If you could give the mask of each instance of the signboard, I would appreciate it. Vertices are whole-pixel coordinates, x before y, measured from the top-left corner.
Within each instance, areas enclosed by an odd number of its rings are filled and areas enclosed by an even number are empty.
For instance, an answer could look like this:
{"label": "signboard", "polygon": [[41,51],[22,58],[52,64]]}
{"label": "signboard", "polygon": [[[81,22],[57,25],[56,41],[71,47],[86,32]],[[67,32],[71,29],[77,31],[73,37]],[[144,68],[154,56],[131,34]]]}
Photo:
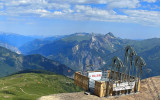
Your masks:
{"label": "signboard", "polygon": [[102,74],[102,72],[88,72],[88,76],[90,79],[97,80],[101,80]]}
{"label": "signboard", "polygon": [[95,85],[95,80],[101,80],[102,74],[102,72],[88,72],[89,82],[89,87],[90,89],[94,89]]}
{"label": "signboard", "polygon": [[124,90],[133,89],[135,85],[135,82],[130,82],[128,85],[128,82],[123,82],[125,83],[119,83],[121,84],[117,83],[118,84],[114,83],[113,86],[113,91],[119,91]]}

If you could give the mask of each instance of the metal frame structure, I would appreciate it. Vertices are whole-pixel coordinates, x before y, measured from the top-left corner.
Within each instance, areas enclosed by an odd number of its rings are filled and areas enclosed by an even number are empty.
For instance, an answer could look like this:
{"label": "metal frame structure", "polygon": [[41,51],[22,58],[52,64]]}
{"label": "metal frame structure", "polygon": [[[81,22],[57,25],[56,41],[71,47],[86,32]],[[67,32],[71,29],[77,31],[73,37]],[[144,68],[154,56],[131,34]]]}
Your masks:
{"label": "metal frame structure", "polygon": [[[112,66],[111,71],[109,77],[109,84],[107,87],[108,88],[107,91],[107,96],[109,96],[109,90],[110,92],[109,87],[113,87],[112,86],[108,86],[110,85],[113,85],[113,83],[117,83],[115,84],[119,83],[119,85],[122,81],[122,71],[124,67],[123,63],[120,59],[119,57],[113,57],[112,62]],[[112,73],[113,71],[113,75]],[[117,95],[117,92],[116,93]]]}
{"label": "metal frame structure", "polygon": [[[121,85],[119,84],[123,84],[127,82],[129,83],[126,85],[130,86],[131,84],[131,83],[135,82],[135,85],[134,92],[138,92],[140,90],[140,86],[138,86],[139,83],[141,79],[142,69],[143,66],[146,66],[146,64],[143,58],[139,56],[137,56],[137,54],[135,50],[130,46],[126,46],[125,51],[124,58],[124,62],[121,61],[119,57],[113,57],[112,62],[111,72],[109,78],[109,82],[108,89],[110,86],[111,88],[113,84],[116,84],[116,87],[118,82],[119,86]],[[126,88],[126,92],[125,93],[127,94],[132,90]],[[116,94],[120,94],[121,94],[122,91],[120,91],[117,93],[117,92],[116,90]],[[107,90],[107,96],[109,96],[109,90]],[[116,78],[115,76],[116,74]]]}
{"label": "metal frame structure", "polygon": [[[107,74],[102,73],[102,75],[108,75],[101,78],[103,79],[95,82],[100,82],[100,85],[102,81],[103,84],[101,85],[100,86],[105,86],[105,88],[103,87],[99,87],[99,89],[98,90],[96,86],[96,88],[94,91],[97,93],[97,91],[95,91],[96,90],[103,92],[103,96],[107,96],[107,97],[111,95],[115,95],[128,94],[131,92],[139,92],[140,90],[140,84],[141,76],[143,68],[143,66],[146,66],[146,64],[143,58],[137,55],[136,51],[130,46],[126,46],[124,54],[124,59],[122,63],[122,60],[118,57],[113,57],[112,61],[111,70],[109,70]],[[83,74],[83,75],[87,77],[87,75]],[[89,86],[89,82],[88,81],[88,85],[85,86]],[[105,90],[100,90],[102,88]],[[88,88],[90,91],[89,87]],[[90,80],[89,78],[88,80]],[[122,87],[124,88],[121,88]]]}
{"label": "metal frame structure", "polygon": [[[125,75],[124,73],[123,80],[124,81],[128,80],[128,84],[130,82],[130,77],[129,78],[129,79],[124,79],[124,76],[125,76],[128,74],[130,76],[131,69],[132,68],[133,68],[132,75],[133,76],[135,66],[134,68],[133,63],[133,61],[135,57],[136,56],[137,56],[136,52],[131,46],[127,46],[125,49],[124,62],[124,67],[125,65],[124,70]],[[129,65],[128,66],[128,64],[129,64]],[[128,69],[129,69],[129,70],[128,71]],[[126,77],[126,78],[127,78],[128,77]]]}
{"label": "metal frame structure", "polygon": [[[141,80],[142,68],[143,66],[146,66],[146,64],[143,58],[139,56],[136,56],[135,60],[136,74],[135,74],[135,80],[134,80],[136,83],[135,83],[135,92],[137,92],[138,91],[138,82]],[[138,74],[138,70],[139,70],[139,74]],[[139,76],[138,76],[139,75]]]}

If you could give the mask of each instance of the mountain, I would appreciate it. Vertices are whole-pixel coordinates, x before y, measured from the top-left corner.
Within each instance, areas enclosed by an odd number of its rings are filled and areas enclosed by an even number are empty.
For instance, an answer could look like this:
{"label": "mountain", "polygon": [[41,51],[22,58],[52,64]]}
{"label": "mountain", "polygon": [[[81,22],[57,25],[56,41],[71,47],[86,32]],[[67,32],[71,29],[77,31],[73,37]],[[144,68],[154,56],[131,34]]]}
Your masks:
{"label": "mountain", "polygon": [[[106,60],[105,56],[119,49],[122,49],[125,43],[126,42],[121,39],[117,38],[111,33],[105,34],[107,35],[96,34],[90,33],[92,34],[81,33],[78,33],[65,37],[57,41],[47,44],[36,50],[34,50],[29,54],[35,54],[37,53],[45,56],[51,59],[57,60],[58,61],[76,70],[81,70],[87,65],[93,65],[94,69],[99,69],[101,66],[106,64],[105,60]],[[123,45],[119,45],[122,43],[123,43]]]}
{"label": "mountain", "polygon": [[5,48],[1,47],[0,48],[0,77],[6,76],[16,72],[19,71],[29,69],[37,69],[46,70],[54,72],[58,74],[69,76],[72,76],[74,72],[73,70],[62,64],[60,64],[60,63],[46,58],[40,55],[28,55],[26,56],[20,55]]}
{"label": "mountain", "polygon": [[152,70],[151,72],[151,76],[156,76],[160,75],[160,65],[159,67],[160,61],[160,38],[151,38],[153,39],[148,39],[139,41],[135,41],[132,43],[129,44],[132,45],[134,47],[138,54],[139,55],[143,57],[147,64],[147,66],[146,67]]}
{"label": "mountain", "polygon": [[82,89],[74,85],[74,84],[73,80],[61,75],[60,75],[50,72],[38,70],[25,70],[9,76],[2,78],[0,78],[0,96],[1,100],[35,100],[40,97],[44,95],[54,94],[61,93],[65,93],[82,91]]}
{"label": "mountain", "polygon": [[0,42],[8,44],[18,48],[19,47],[24,44],[35,39],[36,37],[37,36],[34,37],[30,36],[26,36],[13,33],[10,33],[0,32]]}
{"label": "mountain", "polygon": [[41,39],[35,39],[24,44],[19,47],[19,50],[23,53],[21,54],[26,54],[31,51],[34,50],[35,50],[41,47],[46,44],[50,43],[63,37],[65,36],[51,36],[53,37],[49,37]]}
{"label": "mountain", "polygon": [[14,33],[12,33],[0,32],[0,46],[4,47],[11,50],[12,51],[17,53],[19,54],[23,53],[21,54],[27,54],[29,51],[34,50],[39,48],[45,44],[52,42],[55,40],[57,40],[65,36],[66,35],[58,36],[47,37],[39,36],[27,36]]}
{"label": "mountain", "polygon": [[19,48],[21,46],[24,44],[29,42],[30,41],[34,40],[34,39],[38,37],[34,36],[36,37],[30,36],[26,36],[13,33],[0,32],[0,46],[4,47],[11,50],[11,51],[15,52],[19,54],[21,54],[21,52]]}
{"label": "mountain", "polygon": [[[151,76],[160,75],[159,71],[160,69],[158,62],[160,62],[159,55],[158,51],[160,51],[159,47],[157,50],[157,54],[154,55],[156,56],[152,56],[152,51],[158,46],[160,46],[160,40],[159,38],[155,38],[144,40],[136,40],[122,39],[115,36],[111,33],[111,32],[104,35],[103,34],[85,33],[78,33],[70,35],[58,40],[44,45],[36,50],[31,51],[27,54],[40,54],[50,59],[58,61],[61,63],[66,65],[75,70],[84,70],[82,69],[89,70],[106,69],[110,67],[111,63],[112,57],[117,56],[119,56],[122,60],[124,56],[124,48],[128,45],[129,45],[133,46],[138,54],[139,55],[141,55],[145,59],[148,66],[147,67],[153,70]],[[157,59],[154,62],[153,59]],[[87,66],[92,66],[90,67],[85,67]],[[153,60],[148,60],[151,59]]]}
{"label": "mountain", "polygon": [[50,41],[48,40],[36,39],[32,41],[26,43],[20,47],[19,48],[22,53],[22,54],[26,54],[30,51],[37,49],[48,43],[50,43]]}
{"label": "mountain", "polygon": [[160,65],[159,67],[160,63],[160,45],[158,45],[148,50],[146,50],[146,51],[141,53],[140,55],[144,57],[144,58],[147,63],[147,67],[151,68],[152,70],[151,74],[155,76],[156,76],[160,75]]}
{"label": "mountain", "polygon": [[21,52],[18,48],[13,46],[6,43],[4,43],[0,42],[0,46],[4,47],[11,50],[12,51],[18,53],[16,54],[21,54]]}

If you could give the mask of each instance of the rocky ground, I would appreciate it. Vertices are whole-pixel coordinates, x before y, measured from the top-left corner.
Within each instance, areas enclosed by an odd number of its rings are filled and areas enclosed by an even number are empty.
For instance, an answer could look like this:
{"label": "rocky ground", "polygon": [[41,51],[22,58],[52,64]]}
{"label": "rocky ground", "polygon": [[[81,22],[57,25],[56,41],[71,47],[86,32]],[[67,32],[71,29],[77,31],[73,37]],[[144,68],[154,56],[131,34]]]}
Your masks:
{"label": "rocky ground", "polygon": [[[141,81],[141,91],[139,93],[127,95],[124,95],[116,97],[112,97],[106,98],[107,97],[99,98],[98,96],[92,95],[88,95],[84,94],[84,92],[71,93],[67,93],[57,94],[47,96],[43,96],[37,100],[158,100],[158,98],[156,90],[157,89],[158,90],[158,94],[160,94],[160,76],[156,77],[152,77],[152,79],[155,85],[156,89],[155,90],[153,83],[151,82],[151,78],[145,79]],[[150,89],[149,87],[150,85]]]}

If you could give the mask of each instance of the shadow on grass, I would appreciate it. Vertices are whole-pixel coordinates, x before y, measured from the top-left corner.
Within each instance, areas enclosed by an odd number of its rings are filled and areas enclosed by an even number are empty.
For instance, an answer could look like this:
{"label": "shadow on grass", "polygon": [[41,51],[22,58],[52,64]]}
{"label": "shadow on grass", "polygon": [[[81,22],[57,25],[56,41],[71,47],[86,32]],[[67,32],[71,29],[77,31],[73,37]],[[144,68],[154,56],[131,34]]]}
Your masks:
{"label": "shadow on grass", "polygon": [[2,91],[0,91],[4,94],[7,94],[16,95],[16,94],[10,91],[6,90]]}

